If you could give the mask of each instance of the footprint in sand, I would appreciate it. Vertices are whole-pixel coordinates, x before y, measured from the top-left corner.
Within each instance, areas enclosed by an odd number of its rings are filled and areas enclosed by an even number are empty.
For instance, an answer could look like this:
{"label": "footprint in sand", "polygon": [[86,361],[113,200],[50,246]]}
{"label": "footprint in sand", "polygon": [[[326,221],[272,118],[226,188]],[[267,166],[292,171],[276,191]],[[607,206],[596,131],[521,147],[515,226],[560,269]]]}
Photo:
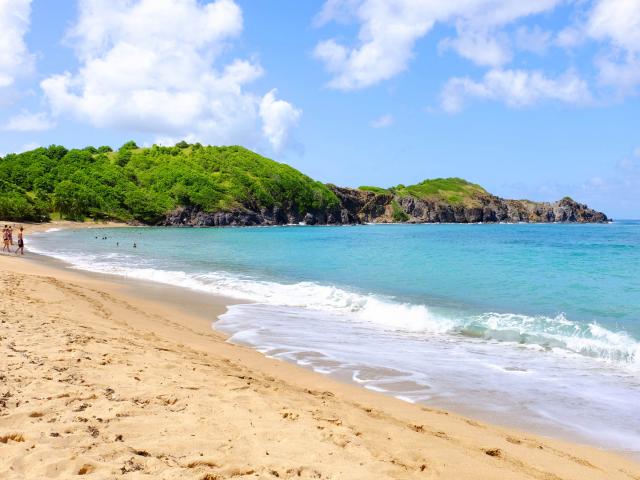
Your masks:
{"label": "footprint in sand", "polygon": [[89,464],[84,464],[86,465],[81,466],[77,473],[79,475],[84,475],[89,474],[95,471],[95,467],[94,466]]}
{"label": "footprint in sand", "polygon": [[24,442],[25,440],[24,435],[20,433],[11,433],[9,434],[0,436],[0,443],[6,444],[10,441],[17,442]]}
{"label": "footprint in sand", "polygon": [[293,421],[295,421],[299,419],[299,414],[292,412],[287,412],[289,411],[285,412],[282,412],[281,415],[283,419],[287,419]]}

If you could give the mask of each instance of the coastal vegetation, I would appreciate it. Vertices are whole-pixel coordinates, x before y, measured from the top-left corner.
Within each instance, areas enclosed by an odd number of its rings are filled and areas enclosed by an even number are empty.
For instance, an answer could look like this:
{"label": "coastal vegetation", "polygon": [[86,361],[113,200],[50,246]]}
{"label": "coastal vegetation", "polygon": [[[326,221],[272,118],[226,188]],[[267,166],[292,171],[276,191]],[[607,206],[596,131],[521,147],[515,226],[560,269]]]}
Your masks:
{"label": "coastal vegetation", "polygon": [[468,205],[477,201],[480,197],[484,197],[490,195],[483,187],[460,178],[438,178],[426,180],[415,185],[405,186],[401,185],[392,189],[397,194],[401,196],[412,196],[424,200],[439,201],[443,201],[453,205],[458,205],[463,204]]}
{"label": "coastal vegetation", "polygon": [[142,149],[133,141],[128,141],[116,151],[107,146],[72,149],[54,145],[0,158],[0,219],[19,221],[45,221],[51,218],[116,220],[141,224],[216,226],[274,225],[295,223],[316,224],[347,224],[371,222],[449,222],[466,223],[489,222],[607,222],[606,216],[568,198],[553,203],[522,200],[505,200],[490,194],[483,187],[460,178],[444,178],[428,179],[414,185],[398,185],[391,187],[364,186],[357,189],[340,187],[316,181],[288,165],[271,160],[240,146],[205,146],[182,141],[171,147],[155,145]]}
{"label": "coastal vegetation", "polygon": [[452,178],[445,178],[427,179],[417,184],[406,186],[402,184],[388,188],[384,188],[373,186],[363,186],[359,187],[360,190],[372,192],[378,194],[383,194],[394,195],[400,197],[414,197],[423,200],[436,202],[441,201],[453,205],[465,205],[470,206],[476,203],[479,198],[490,196],[489,192],[479,185],[472,183],[460,178],[454,177]]}
{"label": "coastal vegetation", "polygon": [[220,147],[192,145],[182,142],[173,147],[153,146],[149,148],[140,148],[131,140],[115,152],[109,147],[90,147],[68,150],[64,147],[54,145],[17,154],[9,154],[0,160],[0,218],[17,220],[46,220],[51,214],[74,220],[89,218],[155,223],[167,212],[179,206],[193,207],[209,212],[280,207],[304,212],[336,206],[339,200],[328,187],[304,175],[290,166],[270,160],[239,146]]}
{"label": "coastal vegetation", "polygon": [[396,222],[404,222],[410,219],[408,215],[401,207],[398,202],[394,199],[391,203],[392,209],[392,219]]}

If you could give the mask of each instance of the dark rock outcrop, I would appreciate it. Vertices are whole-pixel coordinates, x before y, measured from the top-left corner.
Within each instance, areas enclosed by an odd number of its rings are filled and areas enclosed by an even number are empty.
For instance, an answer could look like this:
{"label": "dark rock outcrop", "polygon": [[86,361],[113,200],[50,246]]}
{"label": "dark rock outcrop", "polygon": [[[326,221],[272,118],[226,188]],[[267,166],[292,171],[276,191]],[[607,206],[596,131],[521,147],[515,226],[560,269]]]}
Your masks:
{"label": "dark rock outcrop", "polygon": [[339,204],[330,208],[322,210],[300,212],[294,208],[279,207],[254,209],[247,207],[233,211],[217,212],[205,212],[195,207],[181,207],[167,214],[161,224],[169,226],[232,226],[280,225],[303,223],[309,225],[377,223],[394,223],[393,209],[399,207],[407,223],[495,223],[499,222],[514,223],[522,222],[541,223],[564,222],[589,223],[603,223],[609,221],[605,214],[594,210],[567,197],[557,202],[534,202],[526,200],[507,200],[491,195],[478,196],[467,203],[451,204],[441,201],[426,200],[412,196],[399,196],[388,193],[376,193],[369,191],[327,185],[339,199]]}

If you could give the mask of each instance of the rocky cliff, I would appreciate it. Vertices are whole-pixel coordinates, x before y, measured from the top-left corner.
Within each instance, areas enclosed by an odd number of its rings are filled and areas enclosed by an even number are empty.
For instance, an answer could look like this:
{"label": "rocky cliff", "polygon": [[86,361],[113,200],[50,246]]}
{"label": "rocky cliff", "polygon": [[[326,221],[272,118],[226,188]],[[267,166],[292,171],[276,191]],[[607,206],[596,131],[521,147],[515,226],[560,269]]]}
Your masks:
{"label": "rocky cliff", "polygon": [[567,197],[554,203],[523,200],[509,200],[488,194],[481,194],[466,202],[449,202],[438,199],[426,199],[415,196],[390,192],[378,193],[370,191],[327,185],[339,200],[338,205],[319,210],[301,212],[295,209],[278,207],[257,209],[245,208],[222,212],[205,212],[196,207],[180,207],[167,214],[161,224],[176,226],[241,226],[297,224],[302,222],[309,225],[379,223],[495,223],[500,222],[513,223],[524,222],[541,223],[564,222],[587,223],[603,223],[609,220],[605,214],[594,210]]}

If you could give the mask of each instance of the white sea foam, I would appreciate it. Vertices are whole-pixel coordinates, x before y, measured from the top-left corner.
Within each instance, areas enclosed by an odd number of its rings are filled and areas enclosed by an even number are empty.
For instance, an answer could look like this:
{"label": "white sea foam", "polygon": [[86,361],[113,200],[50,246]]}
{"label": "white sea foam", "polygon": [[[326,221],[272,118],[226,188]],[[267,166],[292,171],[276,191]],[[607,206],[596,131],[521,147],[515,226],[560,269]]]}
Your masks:
{"label": "white sea foam", "polygon": [[216,328],[230,335],[230,341],[251,345],[278,358],[343,379],[348,379],[370,390],[387,394],[412,403],[425,402],[491,421],[499,419],[505,423],[547,434],[562,432],[574,440],[578,438],[599,446],[640,451],[640,420],[637,415],[640,390],[636,374],[564,349],[551,350],[555,355],[545,353],[543,348],[518,344],[514,342],[486,341],[482,338],[445,334],[406,334],[372,327],[368,322],[345,322],[344,314],[262,304],[232,305],[216,324]]}
{"label": "white sea foam", "polygon": [[221,271],[198,273],[161,269],[136,265],[140,260],[126,254],[90,255],[75,256],[45,251],[40,251],[71,263],[76,268],[178,286],[207,293],[276,306],[300,308],[337,314],[345,321],[363,323],[382,329],[413,334],[453,334],[493,341],[505,342],[545,350],[567,352],[586,356],[640,370],[640,343],[624,332],[614,332],[594,323],[586,325],[568,319],[562,314],[552,317],[490,312],[479,315],[459,314],[432,309],[426,305],[397,302],[393,297],[363,293],[313,282],[279,283]]}

